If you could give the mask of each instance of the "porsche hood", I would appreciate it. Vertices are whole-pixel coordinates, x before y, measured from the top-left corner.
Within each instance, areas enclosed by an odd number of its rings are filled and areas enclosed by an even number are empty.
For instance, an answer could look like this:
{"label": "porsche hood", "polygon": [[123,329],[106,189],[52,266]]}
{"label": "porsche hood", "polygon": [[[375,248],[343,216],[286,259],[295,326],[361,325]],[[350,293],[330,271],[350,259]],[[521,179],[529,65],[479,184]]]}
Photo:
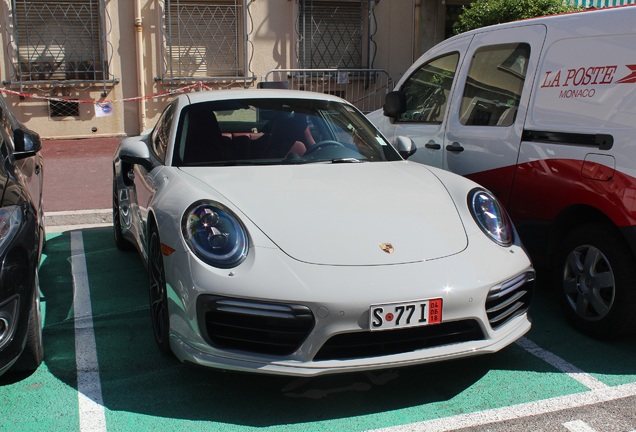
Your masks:
{"label": "porsche hood", "polygon": [[239,217],[247,218],[286,254],[299,261],[322,265],[387,265],[432,260],[459,253],[468,246],[464,227],[454,203],[445,187],[429,169],[421,165],[402,162],[389,163],[323,164],[281,166],[231,167],[232,175],[227,175],[227,167],[209,168],[180,168],[185,172],[222,195],[239,210]]}

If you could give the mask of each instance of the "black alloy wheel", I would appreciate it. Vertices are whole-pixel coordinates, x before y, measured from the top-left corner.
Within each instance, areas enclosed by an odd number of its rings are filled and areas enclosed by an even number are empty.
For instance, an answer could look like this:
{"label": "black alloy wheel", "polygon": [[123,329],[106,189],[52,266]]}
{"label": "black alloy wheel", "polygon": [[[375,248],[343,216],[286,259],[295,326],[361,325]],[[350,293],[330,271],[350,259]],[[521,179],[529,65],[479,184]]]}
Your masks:
{"label": "black alloy wheel", "polygon": [[113,183],[113,194],[112,198],[113,216],[113,233],[116,246],[118,249],[126,251],[133,249],[133,245],[125,239],[123,233],[121,223],[120,213],[120,209],[117,185],[116,186],[116,181],[114,178]]}
{"label": "black alloy wheel", "polygon": [[169,332],[169,318],[167,292],[163,259],[159,234],[157,228],[153,227],[150,237],[149,246],[148,266],[149,296],[151,319],[156,342],[161,351],[165,353],[170,353]]}

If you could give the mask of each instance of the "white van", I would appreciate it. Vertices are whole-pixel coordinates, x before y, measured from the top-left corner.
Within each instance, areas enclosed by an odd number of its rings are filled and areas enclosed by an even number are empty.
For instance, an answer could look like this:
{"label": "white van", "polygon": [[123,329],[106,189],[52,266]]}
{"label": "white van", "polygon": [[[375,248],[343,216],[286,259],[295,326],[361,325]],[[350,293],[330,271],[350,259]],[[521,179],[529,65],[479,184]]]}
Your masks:
{"label": "white van", "polygon": [[409,159],[449,170],[473,179],[493,191],[507,208],[524,243],[538,264],[547,264],[557,279],[559,294],[568,317],[577,328],[595,337],[611,337],[636,332],[636,6],[623,6],[526,20],[478,29],[446,40],[425,53],[405,74],[392,93],[387,94],[383,111],[370,113],[369,117],[389,139],[404,135],[415,142],[417,150]]}

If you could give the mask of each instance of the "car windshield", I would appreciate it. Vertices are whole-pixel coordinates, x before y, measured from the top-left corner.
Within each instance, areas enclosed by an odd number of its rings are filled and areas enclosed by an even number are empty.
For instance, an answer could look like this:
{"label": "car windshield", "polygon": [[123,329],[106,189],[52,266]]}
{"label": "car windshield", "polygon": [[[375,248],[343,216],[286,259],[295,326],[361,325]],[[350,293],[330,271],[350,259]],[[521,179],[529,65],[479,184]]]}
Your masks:
{"label": "car windshield", "polygon": [[196,103],[184,108],[181,112],[173,157],[173,166],[221,166],[319,163],[351,163],[401,160],[400,156],[363,115],[348,105],[339,102],[305,99],[286,99],[280,98],[256,99],[227,100]]}

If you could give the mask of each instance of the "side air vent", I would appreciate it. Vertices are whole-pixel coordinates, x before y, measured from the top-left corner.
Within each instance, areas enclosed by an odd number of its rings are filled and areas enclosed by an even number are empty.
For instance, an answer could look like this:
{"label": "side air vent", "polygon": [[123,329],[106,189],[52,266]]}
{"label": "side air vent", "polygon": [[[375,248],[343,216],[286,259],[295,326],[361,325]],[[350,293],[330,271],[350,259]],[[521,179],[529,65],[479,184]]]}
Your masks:
{"label": "side air vent", "polygon": [[534,272],[526,272],[512,279],[492,288],[489,292],[486,303],[486,311],[490,324],[493,329],[497,329],[513,318],[527,311],[531,302],[534,289],[535,276]]}
{"label": "side air vent", "polygon": [[226,349],[233,349],[263,354],[282,355],[290,355],[298,349],[314,327],[314,316],[308,307],[301,305],[270,303],[210,296],[201,296],[198,301],[198,321],[204,337],[211,345]]}

